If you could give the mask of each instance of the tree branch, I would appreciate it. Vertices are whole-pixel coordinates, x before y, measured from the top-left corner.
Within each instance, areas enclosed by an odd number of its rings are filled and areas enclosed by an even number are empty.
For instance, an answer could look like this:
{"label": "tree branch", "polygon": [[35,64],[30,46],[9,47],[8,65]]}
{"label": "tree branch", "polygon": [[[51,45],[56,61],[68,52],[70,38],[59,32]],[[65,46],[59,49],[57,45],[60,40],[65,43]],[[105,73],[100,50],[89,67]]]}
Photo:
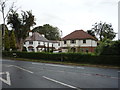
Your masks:
{"label": "tree branch", "polygon": [[14,2],[13,2],[10,8],[9,9],[9,10],[6,15],[5,18],[6,19],[8,17],[9,13],[13,8],[14,4]]}

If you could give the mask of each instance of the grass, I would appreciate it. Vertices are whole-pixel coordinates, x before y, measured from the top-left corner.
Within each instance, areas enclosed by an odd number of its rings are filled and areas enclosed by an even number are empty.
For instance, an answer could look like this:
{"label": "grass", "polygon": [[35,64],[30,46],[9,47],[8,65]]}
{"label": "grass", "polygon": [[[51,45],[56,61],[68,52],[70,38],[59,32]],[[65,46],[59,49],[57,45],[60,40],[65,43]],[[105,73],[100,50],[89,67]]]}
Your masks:
{"label": "grass", "polygon": [[66,65],[79,66],[93,67],[104,68],[111,68],[120,69],[120,66],[104,65],[91,64],[87,63],[79,63],[67,62],[63,61],[65,62],[60,61],[62,62],[58,61],[54,61],[42,60],[35,60],[31,59],[19,58],[10,58],[6,57],[8,58],[5,57],[4,59],[16,60],[21,61],[28,61],[35,62],[46,63],[57,64]]}

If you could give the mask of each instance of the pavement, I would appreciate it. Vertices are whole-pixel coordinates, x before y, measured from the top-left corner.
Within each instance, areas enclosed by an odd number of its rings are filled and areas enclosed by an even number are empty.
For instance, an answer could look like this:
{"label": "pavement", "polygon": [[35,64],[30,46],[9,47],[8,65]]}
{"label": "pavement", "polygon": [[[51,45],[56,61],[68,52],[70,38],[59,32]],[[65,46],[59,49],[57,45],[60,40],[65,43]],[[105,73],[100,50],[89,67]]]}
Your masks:
{"label": "pavement", "polygon": [[118,83],[120,79],[118,76],[119,69],[98,68],[93,67],[77,66],[64,65],[54,64],[42,63],[25,61],[21,61],[2,59],[4,60],[0,60],[1,63],[2,61],[2,71],[0,71],[0,82],[2,82],[2,88],[55,88],[59,89],[60,88],[80,90],[84,90],[88,88],[105,88],[114,89],[119,87]]}

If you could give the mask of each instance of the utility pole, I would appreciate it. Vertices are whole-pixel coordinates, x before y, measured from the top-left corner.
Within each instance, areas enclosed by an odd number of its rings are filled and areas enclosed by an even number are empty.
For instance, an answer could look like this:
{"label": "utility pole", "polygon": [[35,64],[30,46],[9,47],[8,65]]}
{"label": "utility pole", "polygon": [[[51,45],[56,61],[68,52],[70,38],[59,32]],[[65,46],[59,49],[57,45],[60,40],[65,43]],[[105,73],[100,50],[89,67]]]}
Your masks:
{"label": "utility pole", "polygon": [[63,61],[62,52],[62,30],[60,30],[60,36],[61,48],[61,61]]}
{"label": "utility pole", "polygon": [[118,3],[118,40],[120,40],[120,0]]}

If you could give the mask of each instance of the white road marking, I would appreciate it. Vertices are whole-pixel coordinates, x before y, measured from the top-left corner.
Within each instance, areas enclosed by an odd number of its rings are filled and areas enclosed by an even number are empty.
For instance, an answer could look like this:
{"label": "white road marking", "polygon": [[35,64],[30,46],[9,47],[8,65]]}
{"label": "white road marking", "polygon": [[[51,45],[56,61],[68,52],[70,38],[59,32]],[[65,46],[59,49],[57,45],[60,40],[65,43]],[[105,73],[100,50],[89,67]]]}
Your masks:
{"label": "white road marking", "polygon": [[1,77],[0,76],[0,80],[9,85],[11,85],[10,74],[9,72],[0,72],[0,74],[6,74],[6,79],[8,80],[6,80]]}
{"label": "white road marking", "polygon": [[33,63],[31,64],[43,65],[42,63]]}
{"label": "white road marking", "polygon": [[83,67],[76,67],[80,69],[86,69]]}
{"label": "white road marking", "polygon": [[34,73],[32,71],[25,69],[15,65],[9,65],[10,68],[12,66],[18,68],[24,71],[31,73]]}
{"label": "white road marking", "polygon": [[73,68],[75,67],[71,66],[67,66],[61,65],[49,64],[44,64],[48,66],[53,66],[62,67]]}
{"label": "white road marking", "polygon": [[53,79],[49,78],[45,76],[42,77],[48,80],[52,81],[56,83],[58,83],[65,86],[72,88],[77,89],[77,87],[67,84],[64,83]]}
{"label": "white road marking", "polygon": [[82,69],[86,69],[83,67],[79,67],[69,66],[61,65],[51,64],[47,64],[37,63],[33,63],[31,64],[42,65],[51,66],[56,67],[54,66],[59,67],[71,68],[75,68]]}
{"label": "white road marking", "polygon": [[14,62],[16,61],[8,60],[0,60],[2,62],[7,62],[5,61],[10,62]]}

